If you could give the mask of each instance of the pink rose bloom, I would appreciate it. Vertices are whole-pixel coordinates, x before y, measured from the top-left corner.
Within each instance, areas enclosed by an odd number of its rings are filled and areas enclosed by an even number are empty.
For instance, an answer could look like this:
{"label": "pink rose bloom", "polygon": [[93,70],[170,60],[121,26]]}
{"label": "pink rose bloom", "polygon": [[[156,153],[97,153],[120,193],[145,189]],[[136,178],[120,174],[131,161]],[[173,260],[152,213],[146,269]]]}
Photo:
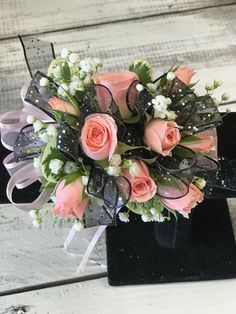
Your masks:
{"label": "pink rose bloom", "polygon": [[197,153],[200,152],[200,153],[209,152],[213,150],[215,146],[214,137],[206,133],[200,133],[194,135],[199,138],[199,141],[195,141],[186,143],[182,143],[180,144],[191,149],[195,152]]}
{"label": "pink rose bloom", "polygon": [[147,125],[144,131],[144,139],[146,143],[150,146],[151,150],[164,156],[170,155],[171,150],[180,142],[181,136],[179,131],[178,126],[175,122],[162,120],[152,119]]}
{"label": "pink rose bloom", "polygon": [[[93,78],[95,84],[100,84],[106,86],[110,91],[112,95],[114,100],[117,104],[120,112],[123,119],[128,119],[132,117],[133,113],[129,109],[127,105],[127,100],[126,98],[129,86],[135,81],[139,80],[138,75],[130,71],[121,71],[123,72],[105,73],[99,73],[94,75]],[[107,100],[107,92],[105,89],[97,87],[97,96],[99,105],[102,112],[107,112],[111,103],[110,99]],[[133,107],[136,105],[137,99],[137,91],[134,87],[129,94],[129,98],[130,106]]]}
{"label": "pink rose bloom", "polygon": [[67,112],[72,114],[77,115],[79,114],[79,110],[72,104],[71,103],[56,97],[52,97],[54,98],[50,98],[48,102],[52,109],[64,112]]}
{"label": "pink rose bloom", "polygon": [[180,80],[186,85],[189,85],[192,78],[192,76],[196,73],[192,70],[191,70],[187,67],[181,67],[179,68],[175,71],[175,73],[176,77]]}
{"label": "pink rose bloom", "polygon": [[148,168],[144,162],[136,160],[137,161],[133,161],[132,166],[133,168],[137,168],[134,175],[132,175],[126,170],[123,174],[129,181],[131,185],[132,189],[131,196],[131,201],[144,202],[150,200],[156,193],[157,188],[155,183],[153,179],[150,176]]}
{"label": "pink rose bloom", "polygon": [[56,192],[56,203],[53,209],[54,213],[58,215],[63,217],[74,216],[80,219],[81,219],[87,206],[89,199],[88,197],[84,199],[82,199],[83,192],[84,188],[84,186],[82,183],[81,178],[78,178],[78,179],[65,186],[65,180],[61,181],[57,187]]}
{"label": "pink rose bloom", "polygon": [[89,157],[94,160],[102,160],[107,158],[107,157],[111,158],[116,148],[117,144],[117,127],[113,118],[106,114],[92,114],[85,119],[85,123],[82,129],[81,136],[81,142],[84,153]]}
{"label": "pink rose bloom", "polygon": [[191,183],[189,187],[189,190],[188,194],[183,197],[176,199],[169,199],[161,198],[163,205],[169,208],[177,211],[183,215],[184,217],[188,218],[188,216],[191,211],[191,209],[197,205],[197,203],[201,203],[203,201],[204,197],[203,193],[193,184]]}

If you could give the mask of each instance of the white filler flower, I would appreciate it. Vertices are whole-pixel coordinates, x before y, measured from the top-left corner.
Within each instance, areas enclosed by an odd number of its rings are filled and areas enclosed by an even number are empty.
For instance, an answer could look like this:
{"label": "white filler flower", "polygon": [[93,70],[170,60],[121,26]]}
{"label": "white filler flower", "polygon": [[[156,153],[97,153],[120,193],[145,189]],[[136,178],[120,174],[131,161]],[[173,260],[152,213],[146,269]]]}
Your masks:
{"label": "white filler flower", "polygon": [[49,169],[50,169],[52,173],[57,175],[60,171],[61,170],[64,163],[64,162],[58,159],[52,159],[49,163]]}

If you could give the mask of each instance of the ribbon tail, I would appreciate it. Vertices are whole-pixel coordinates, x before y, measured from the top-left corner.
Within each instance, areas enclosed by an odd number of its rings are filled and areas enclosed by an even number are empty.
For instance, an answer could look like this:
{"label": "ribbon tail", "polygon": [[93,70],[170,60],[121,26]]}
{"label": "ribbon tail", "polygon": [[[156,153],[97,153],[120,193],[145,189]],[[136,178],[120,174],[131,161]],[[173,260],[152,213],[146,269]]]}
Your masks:
{"label": "ribbon tail", "polygon": [[78,267],[77,268],[76,273],[78,274],[84,271],[84,268],[87,263],[88,260],[96,244],[105,230],[107,226],[105,225],[101,225],[97,230],[94,235],[88,246],[86,250]]}

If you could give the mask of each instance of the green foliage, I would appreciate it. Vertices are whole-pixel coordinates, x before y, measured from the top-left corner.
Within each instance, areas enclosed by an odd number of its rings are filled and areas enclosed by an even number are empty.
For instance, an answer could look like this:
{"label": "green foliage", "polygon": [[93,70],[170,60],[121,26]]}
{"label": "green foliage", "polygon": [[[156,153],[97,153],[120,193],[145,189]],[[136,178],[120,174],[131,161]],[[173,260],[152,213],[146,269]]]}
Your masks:
{"label": "green foliage", "polygon": [[129,209],[130,210],[135,213],[138,214],[142,215],[143,214],[149,214],[151,209],[154,208],[158,212],[156,213],[161,213],[163,211],[164,207],[163,205],[157,196],[154,196],[153,198],[146,202],[140,202],[142,203],[134,202],[129,202],[128,205],[126,205]]}
{"label": "green foliage", "polygon": [[109,162],[108,159],[103,159],[105,160],[100,160],[95,162],[95,163],[104,169],[108,167],[109,166]]}
{"label": "green foliage", "polygon": [[118,145],[116,150],[115,153],[120,154],[120,155],[124,153],[125,152],[139,148],[148,149],[147,147],[143,146],[131,146],[121,142],[118,142]]}
{"label": "green foliage", "polygon": [[152,82],[152,69],[150,63],[145,60],[134,60],[132,64],[129,66],[129,70],[137,74],[141,83],[145,85]]}
{"label": "green foliage", "polygon": [[69,84],[71,79],[70,68],[67,62],[64,62],[64,63],[61,70],[61,78],[63,82]]}
{"label": "green foliage", "polygon": [[183,138],[182,138],[180,142],[180,144],[183,144],[197,142],[204,140],[196,136],[187,136]]}
{"label": "green foliage", "polygon": [[48,110],[52,115],[53,113],[54,119],[55,117],[56,122],[61,123],[62,116],[64,113],[60,111],[51,109],[48,109]]}
{"label": "green foliage", "polygon": [[79,171],[81,172],[77,171],[79,172],[69,174],[64,177],[63,176],[63,180],[65,180],[65,184],[64,184],[65,186],[71,183],[76,180],[83,175],[83,172]]}
{"label": "green foliage", "polygon": [[183,159],[186,158],[191,158],[193,157],[195,153],[192,151],[186,148],[186,149],[182,147],[179,145],[180,146],[176,146],[174,149],[174,153],[178,156]]}

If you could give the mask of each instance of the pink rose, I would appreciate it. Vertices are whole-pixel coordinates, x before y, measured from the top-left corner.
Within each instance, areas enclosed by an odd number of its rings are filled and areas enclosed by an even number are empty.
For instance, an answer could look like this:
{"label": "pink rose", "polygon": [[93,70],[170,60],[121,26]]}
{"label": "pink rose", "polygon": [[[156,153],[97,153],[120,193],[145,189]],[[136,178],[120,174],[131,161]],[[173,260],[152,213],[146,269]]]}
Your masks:
{"label": "pink rose", "polygon": [[183,197],[176,199],[169,199],[161,198],[163,205],[169,208],[177,211],[183,215],[183,216],[188,218],[189,213],[190,213],[192,208],[196,206],[197,203],[201,203],[204,199],[203,194],[195,185],[191,183],[189,187],[189,191],[188,194]]}
{"label": "pink rose", "polygon": [[195,152],[201,152],[199,153],[209,152],[213,150],[215,146],[214,137],[206,133],[200,133],[194,135],[199,138],[199,141],[185,142],[184,142],[180,144],[191,149]]}
{"label": "pink rose", "polygon": [[150,146],[151,150],[164,156],[165,156],[169,155],[171,151],[179,142],[181,138],[180,132],[179,131],[178,126],[175,122],[162,120],[161,120],[154,119],[149,122],[144,131],[144,139],[146,143]]}
{"label": "pink rose", "polygon": [[155,183],[153,179],[150,176],[148,168],[144,162],[136,160],[137,161],[133,161],[132,165],[132,169],[135,169],[134,174],[132,175],[126,170],[123,174],[129,181],[131,185],[132,189],[131,196],[131,201],[144,202],[150,200],[156,193],[157,188]]}
{"label": "pink rose", "polygon": [[185,67],[181,67],[179,68],[175,71],[175,73],[176,77],[180,80],[186,85],[189,85],[192,77],[195,73],[194,71],[189,69],[190,68]]}
{"label": "pink rose", "polygon": [[86,155],[94,160],[102,160],[107,158],[107,157],[111,158],[116,148],[117,144],[117,127],[113,118],[106,114],[92,114],[85,119],[85,123],[82,129],[81,136],[81,142],[83,150]]}
{"label": "pink rose", "polygon": [[54,98],[50,98],[48,102],[52,109],[64,112],[67,112],[72,114],[77,115],[79,114],[79,110],[72,104],[71,103],[56,97],[52,97]]}
{"label": "pink rose", "polygon": [[[121,115],[123,119],[128,119],[132,117],[133,113],[129,109],[127,105],[127,100],[126,98],[129,86],[135,81],[139,79],[136,73],[128,71],[122,71],[124,72],[106,73],[99,73],[94,75],[93,78],[95,84],[100,84],[106,86],[110,91],[112,95],[114,100],[117,104],[119,108]],[[107,99],[107,92],[104,88],[97,86],[97,96],[99,105],[102,112],[106,112],[108,110],[111,103],[111,99]],[[135,106],[137,101],[137,91],[134,87],[129,94],[129,103],[131,108]]]}
{"label": "pink rose", "polygon": [[85,199],[82,198],[83,194],[84,186],[82,183],[81,178],[78,178],[78,179],[72,182],[65,186],[65,180],[61,181],[57,187],[56,192],[56,203],[53,209],[54,213],[60,216],[67,217],[72,215],[80,219],[81,219],[87,206],[89,199],[87,196]]}

